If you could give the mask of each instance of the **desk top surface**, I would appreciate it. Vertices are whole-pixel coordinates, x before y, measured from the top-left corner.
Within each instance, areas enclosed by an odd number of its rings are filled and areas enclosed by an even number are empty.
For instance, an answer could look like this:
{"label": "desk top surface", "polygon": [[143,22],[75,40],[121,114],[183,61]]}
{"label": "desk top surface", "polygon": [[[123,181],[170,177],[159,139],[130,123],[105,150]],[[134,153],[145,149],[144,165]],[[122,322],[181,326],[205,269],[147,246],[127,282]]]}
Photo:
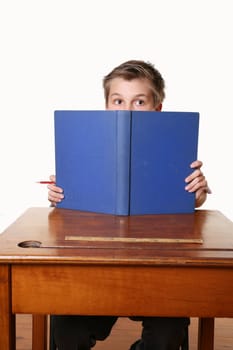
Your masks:
{"label": "desk top surface", "polygon": [[28,263],[97,264],[173,265],[192,266],[196,265],[233,267],[233,223],[218,211],[210,210],[198,210],[192,214],[125,216],[115,216],[107,214],[100,214],[53,208],[30,208],[0,235],[0,262],[17,263]]}

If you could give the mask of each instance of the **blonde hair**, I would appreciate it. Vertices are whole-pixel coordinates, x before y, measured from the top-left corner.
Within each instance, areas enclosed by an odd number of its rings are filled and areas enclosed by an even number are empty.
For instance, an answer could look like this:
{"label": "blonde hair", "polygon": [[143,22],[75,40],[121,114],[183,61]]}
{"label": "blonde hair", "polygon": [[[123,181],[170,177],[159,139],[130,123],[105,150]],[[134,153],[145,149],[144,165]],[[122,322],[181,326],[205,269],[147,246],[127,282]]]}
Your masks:
{"label": "blonde hair", "polygon": [[104,77],[103,81],[104,95],[106,104],[109,96],[111,81],[115,78],[122,78],[126,80],[141,79],[147,79],[150,83],[150,84],[154,98],[155,105],[162,103],[165,97],[165,93],[164,91],[165,87],[165,83],[163,78],[159,71],[149,62],[145,62],[141,60],[131,60],[123,63],[113,69],[109,74]]}

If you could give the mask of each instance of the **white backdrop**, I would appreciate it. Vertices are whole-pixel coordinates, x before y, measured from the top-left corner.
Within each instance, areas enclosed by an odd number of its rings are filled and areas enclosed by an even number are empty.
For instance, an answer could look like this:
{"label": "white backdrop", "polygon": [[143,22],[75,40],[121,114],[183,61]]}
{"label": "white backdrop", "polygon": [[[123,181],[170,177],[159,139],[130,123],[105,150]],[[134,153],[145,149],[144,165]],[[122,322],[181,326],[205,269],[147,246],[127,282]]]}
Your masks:
{"label": "white backdrop", "polygon": [[233,221],[232,189],[233,175],[232,154],[233,146],[232,123],[232,105],[233,59],[232,40],[233,26],[231,6],[232,0],[143,0],[120,0],[116,1],[106,0],[91,1],[71,0],[3,0],[0,4],[0,29],[1,43],[0,66],[0,113],[1,119],[0,130],[1,190],[0,213],[0,231],[26,209],[32,206],[49,206],[46,186],[35,184],[37,180],[48,179],[49,175],[54,173],[54,152],[53,113],[55,109],[104,109],[102,78],[115,66],[129,59],[142,59],[154,63],[164,76],[166,83],[166,98],[163,109],[177,111],[200,111],[199,157],[204,163],[203,169],[213,193],[209,197],[203,208],[219,210]]}

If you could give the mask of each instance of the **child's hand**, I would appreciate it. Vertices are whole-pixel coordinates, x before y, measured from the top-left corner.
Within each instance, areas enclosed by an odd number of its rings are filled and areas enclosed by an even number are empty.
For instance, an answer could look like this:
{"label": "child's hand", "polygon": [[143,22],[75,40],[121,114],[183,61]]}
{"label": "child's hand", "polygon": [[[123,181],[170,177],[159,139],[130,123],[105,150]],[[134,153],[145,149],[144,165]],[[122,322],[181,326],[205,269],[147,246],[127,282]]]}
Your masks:
{"label": "child's hand", "polygon": [[64,197],[63,190],[62,188],[56,186],[56,179],[55,175],[51,175],[50,177],[50,181],[54,182],[54,184],[50,184],[46,187],[49,189],[48,195],[48,199],[51,203],[51,206],[56,206],[57,203],[61,202]]}
{"label": "child's hand", "polygon": [[204,175],[201,170],[200,170],[203,164],[201,161],[197,160],[190,164],[190,168],[196,169],[184,180],[187,184],[185,188],[188,192],[195,192],[196,203],[195,204],[196,207],[200,207],[205,201],[208,193],[212,193],[208,186],[207,180],[206,180]]}

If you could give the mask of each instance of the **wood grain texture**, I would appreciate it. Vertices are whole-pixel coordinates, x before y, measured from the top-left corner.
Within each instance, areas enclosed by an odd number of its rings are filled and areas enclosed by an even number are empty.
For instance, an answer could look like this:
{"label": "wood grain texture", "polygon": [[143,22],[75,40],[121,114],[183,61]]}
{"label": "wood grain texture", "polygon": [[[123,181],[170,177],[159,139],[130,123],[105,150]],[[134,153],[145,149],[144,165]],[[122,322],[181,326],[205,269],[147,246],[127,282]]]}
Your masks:
{"label": "wood grain texture", "polygon": [[[149,215],[122,217],[105,214],[100,214],[53,208],[30,208],[0,236],[0,262],[39,263],[49,263],[59,262],[68,263],[73,262],[74,264],[81,263],[86,264],[99,262],[106,263],[149,264],[202,265],[233,266],[233,223],[218,211],[198,210],[193,214],[159,215]],[[65,240],[66,236],[77,237],[84,237],[82,242],[74,240],[70,241]],[[158,238],[164,240],[166,244],[158,242]],[[98,241],[92,241],[93,237],[97,237]],[[184,243],[180,244],[180,240],[188,240]],[[202,244],[193,244],[194,241]],[[22,248],[24,242],[26,248]],[[31,248],[28,242],[32,244]]]}
{"label": "wood grain texture", "polygon": [[[2,307],[3,313],[2,320],[6,319],[10,328],[11,324],[8,311],[15,313],[56,314],[68,314],[134,316],[140,315],[151,316],[186,316],[203,318],[201,330],[205,332],[199,336],[199,349],[204,350],[212,349],[213,326],[203,319],[218,317],[233,317],[233,296],[232,292],[233,270],[233,223],[217,211],[200,210],[192,214],[133,216],[129,217],[120,217],[104,214],[97,214],[50,208],[30,208],[0,236],[0,259],[1,267],[7,267],[9,274],[2,270],[3,274],[0,292],[2,297],[8,299],[8,309]],[[160,242],[132,242],[131,238],[142,239],[202,239],[202,244],[171,242],[165,244]],[[103,241],[65,241],[66,236],[97,237],[103,237]],[[7,328],[5,327],[3,339],[8,339]],[[210,340],[208,349],[205,345],[208,335]],[[4,349],[11,350],[9,342]],[[120,241],[110,240],[116,236]],[[43,321],[40,325],[43,333]],[[25,249],[22,245],[26,242]]]}
{"label": "wood grain texture", "polygon": [[0,328],[1,332],[0,339],[0,349],[7,349],[14,350],[15,346],[15,340],[14,336],[15,330],[15,316],[11,312],[11,294],[10,273],[10,269],[8,265],[1,264],[0,267]]}
{"label": "wood grain texture", "polygon": [[68,264],[62,265],[58,263],[54,265],[17,264],[12,267],[12,308],[14,313],[75,314],[131,316],[143,315],[148,316],[179,316],[202,317],[233,317],[233,295],[232,290],[233,272],[231,268],[172,266],[129,265],[85,264]]}

